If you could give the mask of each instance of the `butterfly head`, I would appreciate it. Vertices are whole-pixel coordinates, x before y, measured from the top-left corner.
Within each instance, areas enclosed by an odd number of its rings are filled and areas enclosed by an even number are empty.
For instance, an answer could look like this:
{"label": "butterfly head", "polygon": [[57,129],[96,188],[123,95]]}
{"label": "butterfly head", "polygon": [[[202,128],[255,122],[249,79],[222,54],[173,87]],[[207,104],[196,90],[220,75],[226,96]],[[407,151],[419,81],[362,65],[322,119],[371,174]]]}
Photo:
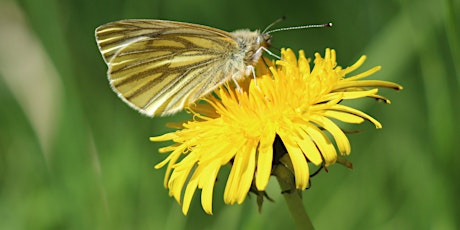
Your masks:
{"label": "butterfly head", "polygon": [[258,37],[257,40],[258,38],[258,43],[260,44],[260,48],[261,47],[269,48],[271,45],[272,36],[269,34],[265,33],[261,33]]}

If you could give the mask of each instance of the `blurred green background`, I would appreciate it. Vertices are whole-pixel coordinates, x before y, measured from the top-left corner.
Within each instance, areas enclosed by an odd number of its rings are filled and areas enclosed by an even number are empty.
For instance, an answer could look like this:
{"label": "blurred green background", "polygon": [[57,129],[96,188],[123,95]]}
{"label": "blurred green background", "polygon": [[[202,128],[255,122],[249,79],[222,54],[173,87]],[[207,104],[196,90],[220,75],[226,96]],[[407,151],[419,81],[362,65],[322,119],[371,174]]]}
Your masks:
{"label": "blurred green background", "polygon": [[222,196],[225,177],[220,177],[214,197],[214,216],[207,216],[201,208],[199,192],[195,196],[188,216],[183,216],[179,206],[163,187],[164,169],[156,170],[152,167],[166,157],[157,153],[157,148],[166,145],[149,142],[147,137],[166,133],[165,122],[184,120],[188,114],[182,113],[171,117],[150,119],[129,108],[111,91],[106,76],[106,66],[95,44],[94,31],[97,26],[115,20],[133,18],[165,19],[203,24],[229,31],[241,28],[262,29],[281,16],[288,16],[278,27],[333,22],[333,28],[281,32],[274,34],[273,44],[275,48],[288,47],[305,50],[308,57],[329,47],[337,49],[339,66],[351,65],[363,53],[369,57],[362,70],[380,64],[384,68],[370,78],[394,81],[404,86],[404,91],[381,90],[381,94],[393,100],[391,106],[365,99],[356,105],[382,122],[384,129],[376,130],[369,124],[351,127],[364,132],[351,135],[353,171],[336,164],[312,179],[312,189],[303,192],[305,204],[316,229],[460,229],[460,188],[459,177],[460,155],[458,150],[460,125],[454,120],[460,116],[460,33],[460,1],[409,0],[377,1],[249,1],[243,0],[223,1],[201,0],[194,1],[164,0],[78,0],[0,0],[0,229],[289,229],[294,227],[274,177],[267,190],[275,202],[265,202],[262,214],[257,213],[256,197],[248,197],[242,205],[224,206]]}

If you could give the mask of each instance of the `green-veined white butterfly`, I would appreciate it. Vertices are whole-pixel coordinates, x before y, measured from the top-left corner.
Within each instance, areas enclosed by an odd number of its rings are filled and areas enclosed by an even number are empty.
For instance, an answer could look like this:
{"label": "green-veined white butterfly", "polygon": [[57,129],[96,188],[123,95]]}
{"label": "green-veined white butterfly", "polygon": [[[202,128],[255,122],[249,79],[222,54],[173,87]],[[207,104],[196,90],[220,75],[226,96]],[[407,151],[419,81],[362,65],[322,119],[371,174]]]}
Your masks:
{"label": "green-veined white butterfly", "polygon": [[206,26],[188,23],[162,20],[122,20],[102,25],[96,29],[96,40],[101,53],[108,67],[108,77],[113,90],[129,105],[147,116],[163,116],[175,113],[211,92],[223,83],[232,79],[236,82],[246,76],[250,75],[261,56],[263,51],[269,52],[266,48],[270,45],[271,37],[269,33],[281,30],[314,27],[330,26],[332,24],[302,26],[298,27],[284,28],[267,32],[251,31],[246,29],[228,32]]}

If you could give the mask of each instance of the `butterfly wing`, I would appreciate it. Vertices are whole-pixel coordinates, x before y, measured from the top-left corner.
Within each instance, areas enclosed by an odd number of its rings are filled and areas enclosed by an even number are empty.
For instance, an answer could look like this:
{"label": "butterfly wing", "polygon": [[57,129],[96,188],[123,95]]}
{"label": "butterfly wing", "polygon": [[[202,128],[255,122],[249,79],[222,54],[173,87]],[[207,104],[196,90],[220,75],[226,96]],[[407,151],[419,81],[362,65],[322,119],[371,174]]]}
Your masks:
{"label": "butterfly wing", "polygon": [[151,116],[172,114],[181,110],[186,106],[207,94],[231,77],[240,67],[231,64],[233,52],[237,52],[239,47],[230,33],[209,27],[193,24],[159,20],[123,20],[102,25],[96,29],[96,40],[105,61],[109,67],[108,72],[109,81],[114,91],[128,104],[142,113]]}

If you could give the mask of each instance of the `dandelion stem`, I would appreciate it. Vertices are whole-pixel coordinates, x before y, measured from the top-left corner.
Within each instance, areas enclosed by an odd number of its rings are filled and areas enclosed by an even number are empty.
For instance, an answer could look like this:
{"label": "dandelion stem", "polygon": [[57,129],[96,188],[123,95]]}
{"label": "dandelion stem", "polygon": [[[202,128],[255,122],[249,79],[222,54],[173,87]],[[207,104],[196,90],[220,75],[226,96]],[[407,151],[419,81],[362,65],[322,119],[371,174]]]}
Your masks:
{"label": "dandelion stem", "polygon": [[[313,230],[314,228],[312,223],[307,213],[302,201],[302,195],[301,191],[297,190],[295,186],[295,181],[294,176],[292,172],[285,163],[290,162],[290,158],[286,160],[282,158],[289,158],[288,154],[284,154],[284,156],[280,158],[280,163],[276,165],[273,171],[274,175],[277,179],[286,202],[288,206],[290,212],[294,220],[296,225],[296,229],[301,230]],[[286,152],[280,138],[276,138],[274,145],[274,156],[280,156],[281,151]]]}

